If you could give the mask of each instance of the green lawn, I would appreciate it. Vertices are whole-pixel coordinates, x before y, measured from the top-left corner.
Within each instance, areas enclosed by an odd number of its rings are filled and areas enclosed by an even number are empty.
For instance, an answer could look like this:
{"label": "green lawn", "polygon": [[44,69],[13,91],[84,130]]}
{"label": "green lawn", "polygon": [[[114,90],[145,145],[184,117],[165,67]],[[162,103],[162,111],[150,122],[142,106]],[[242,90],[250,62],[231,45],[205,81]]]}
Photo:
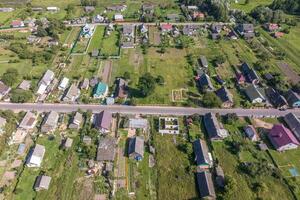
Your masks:
{"label": "green lawn", "polygon": [[112,34],[103,38],[102,43],[100,47],[100,54],[103,55],[118,55],[119,46],[118,41],[120,36],[118,35],[121,34],[117,31],[114,31],[110,33]]}
{"label": "green lawn", "polygon": [[88,52],[92,52],[95,49],[99,49],[101,46],[101,44],[103,40],[104,33],[105,27],[103,26],[97,26],[93,36],[90,43],[88,50]]}
{"label": "green lawn", "polygon": [[247,0],[238,0],[238,3],[235,3],[235,0],[232,0],[231,4],[231,8],[233,9],[237,9],[242,10],[248,13],[253,9],[258,6],[261,5],[262,5],[266,6],[271,4],[272,2],[272,0],[250,0],[248,4],[245,4],[245,1]]}
{"label": "green lawn", "polygon": [[156,167],[158,171],[157,192],[157,199],[162,200],[187,199],[198,199],[195,183],[195,179],[194,174],[191,170],[187,170],[190,166],[187,154],[179,150],[174,143],[174,136],[176,139],[177,145],[182,144],[186,144],[180,136],[165,135],[155,134],[154,137],[154,144],[157,152],[156,157]]}

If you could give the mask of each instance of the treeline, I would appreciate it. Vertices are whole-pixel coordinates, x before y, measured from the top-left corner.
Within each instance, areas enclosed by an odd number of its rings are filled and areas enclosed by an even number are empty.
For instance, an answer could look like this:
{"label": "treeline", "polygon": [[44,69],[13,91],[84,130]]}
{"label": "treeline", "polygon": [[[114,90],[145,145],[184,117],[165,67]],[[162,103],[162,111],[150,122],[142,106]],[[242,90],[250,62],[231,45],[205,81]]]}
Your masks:
{"label": "treeline", "polygon": [[180,4],[181,3],[185,5],[194,5],[198,6],[201,11],[208,14],[210,16],[214,19],[220,21],[227,21],[229,18],[229,3],[225,0],[220,0],[216,1],[210,0],[180,0]]}
{"label": "treeline", "polygon": [[270,6],[271,9],[275,10],[279,9],[285,11],[286,13],[293,14],[300,14],[300,0],[274,0],[272,4]]}

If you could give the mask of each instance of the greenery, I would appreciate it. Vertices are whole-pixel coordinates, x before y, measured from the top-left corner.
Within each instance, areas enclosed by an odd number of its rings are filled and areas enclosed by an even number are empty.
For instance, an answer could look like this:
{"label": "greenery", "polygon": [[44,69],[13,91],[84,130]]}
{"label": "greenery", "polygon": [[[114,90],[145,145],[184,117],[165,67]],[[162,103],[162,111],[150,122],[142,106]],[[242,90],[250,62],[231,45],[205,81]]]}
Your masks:
{"label": "greenery", "polygon": [[203,97],[203,105],[206,107],[212,108],[213,107],[220,107],[221,105],[221,101],[218,97],[214,92],[206,92]]}
{"label": "greenery", "polygon": [[9,86],[11,86],[15,84],[18,79],[19,75],[19,72],[14,68],[10,68],[12,69],[7,69],[5,73],[3,74],[1,79],[2,79],[3,82]]}
{"label": "greenery", "polygon": [[32,92],[30,91],[28,91],[20,89],[14,89],[13,91],[12,89],[11,97],[11,101],[14,103],[24,103],[29,101],[32,97]]}
{"label": "greenery", "polygon": [[139,78],[138,85],[138,89],[139,89],[141,94],[145,97],[153,93],[155,89],[155,83],[156,85],[155,78],[149,73],[147,73],[145,74]]}
{"label": "greenery", "polygon": [[298,0],[274,0],[270,7],[273,9],[278,9],[283,10],[288,13],[295,14],[299,14],[300,10],[300,1]]}

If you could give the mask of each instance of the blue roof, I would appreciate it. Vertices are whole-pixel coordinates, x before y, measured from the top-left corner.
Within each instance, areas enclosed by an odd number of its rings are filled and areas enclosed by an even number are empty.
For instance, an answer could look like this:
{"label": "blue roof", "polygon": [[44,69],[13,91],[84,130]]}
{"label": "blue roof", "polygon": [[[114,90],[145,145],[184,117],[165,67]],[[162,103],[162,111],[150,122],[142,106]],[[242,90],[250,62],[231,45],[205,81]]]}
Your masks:
{"label": "blue roof", "polygon": [[94,95],[100,96],[105,94],[106,90],[107,92],[108,85],[104,83],[101,82],[97,84],[94,89]]}
{"label": "blue roof", "polygon": [[25,149],[25,147],[26,147],[24,143],[21,143],[18,148],[17,153],[20,155],[24,153]]}

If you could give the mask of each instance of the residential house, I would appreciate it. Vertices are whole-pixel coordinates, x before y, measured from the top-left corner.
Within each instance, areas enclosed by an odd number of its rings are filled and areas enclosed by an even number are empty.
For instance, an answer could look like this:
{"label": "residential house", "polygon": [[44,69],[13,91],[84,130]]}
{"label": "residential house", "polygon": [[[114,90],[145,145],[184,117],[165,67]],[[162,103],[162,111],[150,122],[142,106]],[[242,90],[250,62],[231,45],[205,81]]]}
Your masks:
{"label": "residential house", "polygon": [[52,6],[48,7],[45,9],[50,12],[57,12],[61,9],[60,8]]}
{"label": "residential house", "polygon": [[109,11],[113,11],[122,12],[126,10],[127,9],[127,5],[123,4],[124,5],[112,5],[105,8]]}
{"label": "residential house", "polygon": [[179,123],[178,118],[170,117],[160,117],[159,120],[159,133],[164,134],[179,134]]}
{"label": "residential house", "polygon": [[226,81],[222,79],[219,75],[215,75],[217,76],[214,76],[214,78],[218,84],[219,83],[221,85],[225,85],[226,83]]}
{"label": "residential house", "polygon": [[128,146],[128,155],[129,157],[138,161],[142,160],[144,156],[144,139],[142,137],[136,136],[138,137],[131,138],[129,139]]}
{"label": "residential house", "polygon": [[65,102],[74,102],[78,99],[80,95],[80,91],[78,87],[74,84],[72,84],[67,91],[62,100]]}
{"label": "residential house", "polygon": [[264,27],[267,31],[272,32],[277,31],[279,29],[279,25],[275,23],[266,23],[264,26]]}
{"label": "residential house", "polygon": [[272,34],[274,38],[279,38],[283,37],[285,33],[283,32],[274,32],[276,33]]}
{"label": "residential house", "polygon": [[66,138],[63,142],[63,148],[66,149],[71,148],[72,147],[73,139],[69,138]]}
{"label": "residential house", "polygon": [[23,118],[19,125],[19,128],[21,128],[25,130],[29,130],[34,128],[37,122],[37,116],[33,113],[29,111],[28,111]]}
{"label": "residential house", "polygon": [[90,136],[84,135],[82,139],[82,142],[87,145],[91,145],[92,141],[92,138]]}
{"label": "residential house", "polygon": [[56,112],[54,111],[52,111],[48,113],[44,118],[43,122],[41,126],[41,132],[45,133],[53,131],[57,128],[58,118],[59,120],[59,114]]}
{"label": "residential house", "polygon": [[198,172],[196,173],[197,183],[197,187],[199,191],[201,199],[207,199],[214,200],[216,199],[216,195],[213,182],[211,173],[207,171],[202,171],[204,172]]}
{"label": "residential house", "polygon": [[95,9],[95,7],[93,6],[86,6],[85,5],[84,10],[86,13],[90,13],[94,11]]}
{"label": "residential house", "polygon": [[300,108],[300,95],[290,89],[290,91],[289,89],[285,96],[288,103],[290,107],[295,108]]}
{"label": "residential house", "polygon": [[91,78],[89,82],[89,84],[91,87],[95,87],[99,82],[99,78],[94,76],[94,77]]}
{"label": "residential house", "polygon": [[218,33],[212,33],[211,35],[211,39],[216,40],[221,39],[221,35]]}
{"label": "residential house", "polygon": [[251,68],[249,64],[245,62],[241,65],[241,67],[242,71],[248,82],[254,84],[258,84],[259,82],[259,78],[255,70]]}
{"label": "residential house", "polygon": [[13,20],[11,23],[11,27],[14,28],[20,28],[25,26],[24,22],[21,20]]}
{"label": "residential house", "polygon": [[31,150],[29,154],[29,157],[26,164],[29,167],[40,167],[45,153],[45,147],[41,145],[37,144],[36,144],[34,148],[34,149]]}
{"label": "residential house", "polygon": [[69,123],[69,128],[72,129],[79,129],[82,123],[83,119],[83,117],[81,113],[77,112],[76,112],[74,116],[73,116],[70,125]]}
{"label": "residential house", "polygon": [[96,160],[99,162],[109,161],[113,162],[115,157],[116,139],[111,137],[104,137],[99,139],[99,144],[98,144]]}
{"label": "residential house", "polygon": [[205,56],[201,55],[199,61],[200,65],[205,68],[208,68],[208,62]]}
{"label": "residential house", "polygon": [[10,8],[2,7],[1,9],[0,7],[0,12],[10,12],[14,11],[14,8]]}
{"label": "residential house", "polygon": [[162,33],[167,33],[171,32],[173,28],[172,24],[166,23],[168,24],[163,24],[160,26]]}
{"label": "residential house", "polygon": [[108,92],[108,85],[102,82],[101,82],[99,83],[95,86],[95,87],[93,91],[93,98],[98,99],[105,98],[107,96]]}
{"label": "residential house", "polygon": [[254,29],[254,25],[252,24],[240,24],[237,26],[237,30],[240,34],[241,35],[246,39],[250,39],[254,37],[255,36]]}
{"label": "residential house", "polygon": [[245,131],[247,137],[252,141],[258,141],[259,139],[258,134],[255,128],[253,127],[255,126],[249,125],[248,125],[244,127],[244,131]]}
{"label": "residential house", "polygon": [[11,88],[3,83],[4,82],[0,81],[0,100],[8,94],[11,90]]}
{"label": "residential house", "polygon": [[143,13],[150,14],[154,13],[154,7],[155,9],[154,4],[149,3],[145,3],[142,5],[142,9]]}
{"label": "residential house", "polygon": [[38,85],[40,86],[42,85],[49,86],[50,84],[53,80],[55,76],[54,72],[50,70],[47,70],[43,76],[41,80],[40,80]]}
{"label": "residential house", "polygon": [[194,25],[184,25],[183,30],[182,28],[183,35],[192,36],[196,35],[198,28],[198,26]]}
{"label": "residential house", "polygon": [[208,91],[210,92],[215,90],[215,89],[211,81],[210,77],[206,74],[202,74],[198,79],[197,83],[198,83],[199,88],[204,91]]}
{"label": "residential house", "polygon": [[167,19],[171,21],[175,22],[179,21],[180,18],[178,14],[167,14]]}
{"label": "residential house", "polygon": [[117,21],[124,21],[123,15],[118,13],[114,15],[114,20]]}
{"label": "residential house", "polygon": [[269,101],[270,102],[271,102],[273,106],[277,108],[281,108],[286,109],[288,105],[287,101],[286,100],[283,96],[279,94],[280,93],[271,87],[267,87],[269,88],[266,88],[265,92],[267,97]]}
{"label": "residential house", "polygon": [[43,175],[39,175],[36,179],[34,186],[34,188],[36,191],[47,190],[48,190],[50,185],[51,179],[51,177]]}
{"label": "residential house", "polygon": [[81,82],[80,87],[80,89],[88,90],[89,88],[89,79],[87,78],[83,78],[85,79]]}
{"label": "residential house", "polygon": [[19,144],[23,142],[24,142],[24,141],[26,137],[28,132],[26,132],[28,131],[20,128],[19,128],[15,131],[14,131],[9,139],[8,144],[10,145],[15,144]]}
{"label": "residential house", "polygon": [[110,132],[111,125],[112,121],[112,116],[111,112],[107,111],[103,111],[97,114],[95,114],[95,119],[94,124],[96,129],[97,129],[102,133],[106,133]]}
{"label": "residential house", "polygon": [[233,97],[229,90],[224,86],[222,87],[216,91],[216,95],[219,97],[222,102],[222,107],[224,108],[228,108],[232,107],[234,103],[233,102]]}
{"label": "residential house", "polygon": [[278,151],[283,151],[297,148],[299,145],[299,143],[291,131],[288,129],[282,124],[277,124],[273,126],[268,135],[268,137],[274,148]]}
{"label": "residential house", "polygon": [[195,158],[195,159],[197,166],[197,170],[204,170],[212,167],[213,165],[213,161],[212,156],[208,149],[207,145],[205,141],[201,139],[196,139],[193,143],[193,147]]}
{"label": "residential house", "polygon": [[220,123],[218,121],[214,113],[208,113],[204,115],[203,119],[205,128],[208,135],[210,139],[211,140],[213,141],[222,140],[228,136],[228,131],[222,127]]}
{"label": "residential house", "polygon": [[41,39],[41,38],[34,35],[31,35],[27,37],[27,42],[30,44],[36,44],[40,43]]}
{"label": "residential house", "polygon": [[128,128],[131,129],[141,129],[146,130],[148,127],[148,120],[143,118],[131,118],[129,119]]}
{"label": "residential house", "polygon": [[83,36],[85,38],[91,38],[93,35],[95,31],[95,26],[91,24],[85,24],[83,28],[82,29],[81,36]]}
{"label": "residential house", "polygon": [[218,34],[222,31],[223,25],[219,23],[214,23],[211,25],[211,29],[212,33],[218,33]]}
{"label": "residential house", "polygon": [[58,87],[59,90],[65,90],[67,87],[69,83],[69,79],[65,77],[61,80],[61,81]]}
{"label": "residential house", "polygon": [[192,14],[192,18],[193,20],[204,19],[205,15],[203,12],[197,11],[193,11]]}
{"label": "residential house", "polygon": [[299,142],[300,140],[300,121],[298,117],[295,114],[291,113],[290,113],[286,115],[285,114],[284,119],[285,123],[288,125],[289,129],[293,132],[295,136],[298,140]]}
{"label": "residential house", "polygon": [[122,29],[122,33],[123,37],[129,37],[134,38],[134,34],[135,26],[130,24],[128,24],[130,25],[124,24]]}
{"label": "residential house", "polygon": [[252,104],[261,103],[265,102],[266,100],[264,93],[264,89],[263,88],[259,88],[253,84],[249,85],[249,86],[245,88],[245,91],[246,95]]}
{"label": "residential house", "polygon": [[128,85],[127,81],[121,78],[118,78],[116,81],[117,87],[116,85],[115,93],[115,97],[120,98],[126,98],[128,94]]}
{"label": "residential house", "polygon": [[19,84],[18,88],[24,90],[29,90],[31,86],[31,81],[25,80],[24,80]]}
{"label": "residential house", "polygon": [[102,16],[98,14],[98,16],[97,14],[94,18],[93,16],[92,22],[95,23],[100,23],[104,22],[105,18]]}
{"label": "residential house", "polygon": [[237,72],[236,75],[236,79],[237,83],[241,85],[245,83],[246,80],[244,76],[241,72]]}
{"label": "residential house", "polygon": [[37,12],[42,12],[44,9],[41,7],[32,7],[32,9],[31,7],[32,11]]}

